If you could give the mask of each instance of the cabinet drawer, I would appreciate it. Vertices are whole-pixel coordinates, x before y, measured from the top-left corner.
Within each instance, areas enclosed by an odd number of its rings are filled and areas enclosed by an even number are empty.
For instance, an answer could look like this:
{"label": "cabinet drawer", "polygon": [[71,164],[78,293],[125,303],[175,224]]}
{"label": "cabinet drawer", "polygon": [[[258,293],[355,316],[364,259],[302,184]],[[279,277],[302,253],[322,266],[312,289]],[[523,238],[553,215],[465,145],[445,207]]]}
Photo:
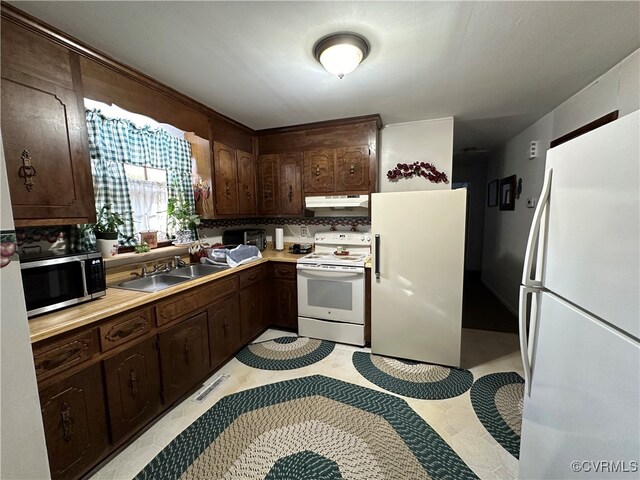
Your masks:
{"label": "cabinet drawer", "polygon": [[38,379],[45,378],[79,364],[99,353],[97,333],[97,329],[91,329],[45,345],[36,345],[34,348],[34,359],[36,374]]}
{"label": "cabinet drawer", "polygon": [[292,279],[296,279],[296,264],[278,263],[274,263],[274,277],[277,278]]}
{"label": "cabinet drawer", "polygon": [[245,271],[239,272],[239,278],[240,288],[242,289],[247,287],[262,280],[266,277],[266,269],[264,265],[261,265]]}
{"label": "cabinet drawer", "polygon": [[210,304],[219,298],[237,291],[239,283],[237,275],[232,275],[210,283],[184,293],[176,294],[169,299],[158,304],[156,308],[157,322],[158,326],[161,326]]}
{"label": "cabinet drawer", "polygon": [[102,351],[107,351],[126,342],[141,336],[150,331],[153,325],[153,311],[150,307],[120,316],[105,324],[100,326],[100,340]]}

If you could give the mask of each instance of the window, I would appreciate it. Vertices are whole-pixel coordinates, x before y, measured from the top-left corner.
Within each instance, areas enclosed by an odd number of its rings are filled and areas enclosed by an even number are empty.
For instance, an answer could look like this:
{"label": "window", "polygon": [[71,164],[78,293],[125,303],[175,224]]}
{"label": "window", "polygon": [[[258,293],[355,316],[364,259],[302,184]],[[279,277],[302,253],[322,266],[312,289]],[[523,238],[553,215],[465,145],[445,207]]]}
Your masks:
{"label": "window", "polygon": [[157,230],[161,241],[173,232],[167,224],[167,202],[169,197],[180,195],[184,200],[188,209],[194,210],[195,202],[192,183],[191,145],[184,137],[184,133],[173,128],[169,131],[168,127],[141,116],[118,110],[112,111],[116,106],[103,106],[116,117],[105,115],[95,102],[85,101],[92,104],[86,111],[93,182],[97,208],[108,205],[122,216],[124,223],[120,229],[119,241],[121,245],[134,245],[140,242],[140,231]]}
{"label": "window", "polygon": [[141,231],[158,231],[158,241],[167,240],[167,174],[166,170],[142,166],[137,166],[125,164],[124,166],[131,202],[134,232],[137,236]]}

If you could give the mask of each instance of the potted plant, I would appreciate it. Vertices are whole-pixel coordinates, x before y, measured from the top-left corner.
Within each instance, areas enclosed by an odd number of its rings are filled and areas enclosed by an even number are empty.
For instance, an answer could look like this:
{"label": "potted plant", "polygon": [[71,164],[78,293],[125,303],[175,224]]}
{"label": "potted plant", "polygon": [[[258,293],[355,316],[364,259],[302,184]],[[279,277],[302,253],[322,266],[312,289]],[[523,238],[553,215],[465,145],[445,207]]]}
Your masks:
{"label": "potted plant", "polygon": [[190,205],[185,201],[183,193],[179,192],[176,197],[170,197],[168,200],[167,214],[175,230],[176,240],[175,244],[187,244],[193,242],[192,231],[196,226],[200,224],[200,216],[196,214]]}
{"label": "potted plant", "polygon": [[120,214],[112,210],[112,204],[106,204],[97,211],[97,216],[96,223],[91,226],[96,238],[98,248],[102,253],[103,257],[116,255],[118,246],[118,236],[120,233],[120,227],[125,224]]}

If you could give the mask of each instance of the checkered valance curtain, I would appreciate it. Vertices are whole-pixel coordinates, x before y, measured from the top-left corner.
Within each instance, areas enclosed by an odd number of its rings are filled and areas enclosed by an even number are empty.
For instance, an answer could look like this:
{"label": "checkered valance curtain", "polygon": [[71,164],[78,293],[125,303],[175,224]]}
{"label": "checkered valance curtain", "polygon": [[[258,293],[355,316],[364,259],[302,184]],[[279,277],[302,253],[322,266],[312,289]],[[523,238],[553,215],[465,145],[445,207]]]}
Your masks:
{"label": "checkered valance curtain", "polygon": [[97,210],[107,204],[111,204],[114,211],[121,214],[125,223],[121,230],[125,238],[120,238],[120,244],[134,244],[134,228],[129,188],[124,169],[124,164],[143,166],[167,170],[169,196],[177,196],[180,191],[193,209],[195,205],[191,180],[191,152],[189,142],[172,136],[162,129],[153,130],[148,127],[139,128],[128,120],[105,117],[99,110],[87,110],[86,113],[94,190]]}

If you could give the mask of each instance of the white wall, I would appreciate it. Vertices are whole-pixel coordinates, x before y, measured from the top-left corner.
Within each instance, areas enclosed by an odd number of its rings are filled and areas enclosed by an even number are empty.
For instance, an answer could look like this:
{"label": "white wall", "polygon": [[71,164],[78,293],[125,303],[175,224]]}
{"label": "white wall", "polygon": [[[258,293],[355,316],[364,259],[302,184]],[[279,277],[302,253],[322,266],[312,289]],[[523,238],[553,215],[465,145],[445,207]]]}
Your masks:
{"label": "white wall", "polygon": [[[516,202],[514,211],[499,211],[497,207],[486,207],[482,267],[482,280],[515,314],[518,302],[518,287],[520,282],[527,237],[534,210],[526,208],[525,201],[527,197],[538,197],[542,186],[546,154],[550,141],[578,128],[614,110],[619,110],[619,115],[623,116],[640,108],[640,50],[638,50],[505,144],[488,163],[487,182],[515,174],[522,179],[522,195]],[[533,160],[528,159],[529,141],[538,140],[542,149],[541,157]]]}
{"label": "white wall", "polygon": [[454,155],[453,166],[453,183],[468,183],[468,189],[467,220],[465,254],[465,270],[480,271],[482,267],[483,235],[487,185],[487,154],[462,154]]}
{"label": "white wall", "polygon": [[[28,324],[18,261],[13,261],[0,270],[0,419],[1,423],[0,446],[0,479],[45,479],[50,478],[33,358],[29,337]],[[3,233],[11,232],[14,226],[6,174],[6,168],[1,139],[0,140],[0,227]]]}
{"label": "white wall", "polygon": [[410,179],[401,179],[396,182],[390,182],[387,178],[387,172],[392,169],[399,163],[427,162],[434,165],[438,170],[446,174],[451,182],[452,176],[453,132],[454,117],[386,125],[381,132],[381,148],[379,167],[379,192],[413,191],[439,189],[450,189],[452,183],[432,183],[422,177],[414,177]]}

